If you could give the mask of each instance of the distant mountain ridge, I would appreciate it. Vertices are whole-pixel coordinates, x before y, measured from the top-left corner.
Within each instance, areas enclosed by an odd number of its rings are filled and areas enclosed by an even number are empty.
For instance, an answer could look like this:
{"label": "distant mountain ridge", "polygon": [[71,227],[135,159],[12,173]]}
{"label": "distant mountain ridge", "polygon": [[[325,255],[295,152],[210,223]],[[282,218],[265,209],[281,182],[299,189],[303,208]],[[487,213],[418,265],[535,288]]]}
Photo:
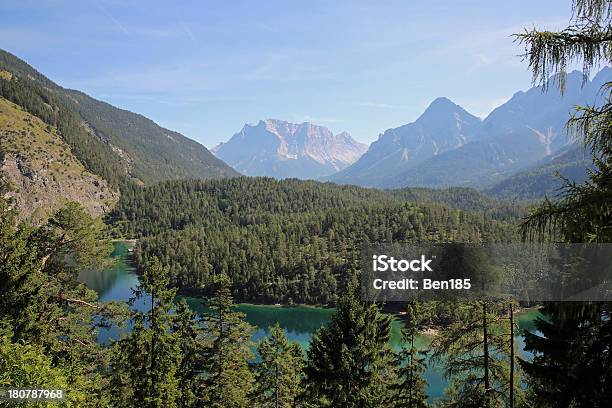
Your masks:
{"label": "distant mountain ridge", "polygon": [[580,183],[586,181],[588,177],[588,171],[592,169],[594,164],[588,151],[582,145],[570,145],[547,157],[530,168],[516,173],[483,190],[484,194],[501,199],[538,199],[544,196],[553,197],[558,195],[565,179]]}
{"label": "distant mountain ridge", "polygon": [[542,86],[515,93],[511,99],[492,111],[484,120],[480,120],[446,98],[437,98],[415,122],[385,131],[361,158],[351,166],[325,179],[339,183],[384,188],[397,188],[409,186],[435,187],[464,186],[481,188],[493,185],[517,172],[528,169],[546,158],[551,157],[573,143],[566,135],[565,125],[576,104],[595,104],[600,85],[612,79],[612,69],[606,67],[583,86],[581,73],[577,71],[567,74],[566,91],[563,97],[555,86],[551,86],[547,92],[542,92]]}
{"label": "distant mountain ridge", "polygon": [[329,177],[328,180],[340,183],[355,184],[366,186],[383,186],[387,184],[390,176],[398,174],[433,157],[448,151],[456,149],[470,142],[477,134],[481,127],[481,120],[446,98],[441,97],[434,100],[426,110],[415,122],[385,131],[376,141],[371,144],[367,152],[354,164],[343,171]]}
{"label": "distant mountain ridge", "polygon": [[315,179],[332,174],[352,164],[367,150],[367,146],[356,141],[346,131],[335,135],[327,128],[306,122],[298,124],[276,119],[261,120],[255,125],[245,124],[241,131],[233,135],[230,140],[211,149],[215,155],[242,173],[249,176],[268,176],[278,178],[288,178]]}

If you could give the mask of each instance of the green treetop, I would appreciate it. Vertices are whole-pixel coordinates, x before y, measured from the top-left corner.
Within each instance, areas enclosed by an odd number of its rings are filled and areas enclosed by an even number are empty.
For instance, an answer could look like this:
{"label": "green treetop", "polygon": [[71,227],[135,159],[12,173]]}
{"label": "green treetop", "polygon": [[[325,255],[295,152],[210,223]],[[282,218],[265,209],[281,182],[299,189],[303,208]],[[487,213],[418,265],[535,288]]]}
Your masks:
{"label": "green treetop", "polygon": [[115,344],[115,357],[113,365],[113,381],[115,406],[137,406],[145,408],[171,408],[177,406],[176,401],[178,397],[178,382],[176,378],[177,369],[180,359],[177,335],[170,330],[172,319],[170,312],[176,289],[169,289],[169,268],[161,266],[157,258],[153,258],[141,277],[138,286],[134,291],[132,303],[138,300],[145,300],[149,306],[146,312],[134,311],[132,315],[133,325],[130,335]]}
{"label": "green treetop", "polygon": [[284,408],[294,407],[296,398],[300,391],[302,369],[304,364],[302,351],[299,344],[290,342],[287,338],[284,331],[278,324],[270,327],[268,336],[258,344],[257,350],[261,360],[255,366],[257,385],[256,393],[258,401],[263,407]]}
{"label": "green treetop", "polygon": [[391,331],[391,318],[381,313],[376,304],[360,301],[358,285],[353,280],[345,294],[340,300],[330,323],[316,332],[312,338],[308,354],[308,360],[305,370],[306,380],[305,399],[316,406],[343,407],[381,407],[388,406],[388,399],[392,394],[392,385],[395,381],[395,366],[393,362],[393,354],[388,344]]}
{"label": "green treetop", "polygon": [[205,352],[206,390],[205,405],[212,408],[229,408],[249,406],[253,388],[253,375],[247,363],[252,357],[250,338],[254,329],[244,320],[244,314],[236,311],[231,292],[231,282],[227,275],[222,274],[215,277],[214,282],[213,295],[207,304],[209,309],[204,315],[204,334],[209,344]]}

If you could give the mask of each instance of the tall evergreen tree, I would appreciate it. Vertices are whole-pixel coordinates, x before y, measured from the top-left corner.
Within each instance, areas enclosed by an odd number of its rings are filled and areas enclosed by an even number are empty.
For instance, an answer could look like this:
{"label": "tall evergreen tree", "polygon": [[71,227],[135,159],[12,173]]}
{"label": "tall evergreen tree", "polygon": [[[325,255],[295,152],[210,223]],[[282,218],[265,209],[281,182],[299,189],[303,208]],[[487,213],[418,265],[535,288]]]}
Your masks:
{"label": "tall evergreen tree", "polygon": [[278,324],[270,327],[268,336],[258,344],[257,351],[261,360],[255,366],[256,379],[257,385],[256,389],[257,401],[262,407],[283,408],[294,407],[296,398],[300,392],[302,370],[304,365],[304,360],[301,347],[296,343],[291,343],[287,338],[284,331]]}
{"label": "tall evergreen tree", "polygon": [[[540,319],[535,323],[542,335],[526,333],[526,349],[535,353],[533,361],[521,361],[521,365],[529,375],[530,395],[541,407],[602,407],[612,405],[612,303],[598,304],[547,304],[543,311],[550,320]],[[579,106],[568,122],[570,133],[590,149],[595,166],[586,182],[579,184],[566,181],[558,198],[554,200],[547,199],[523,221],[522,230],[525,239],[549,239],[567,242],[612,242],[612,83],[608,82],[601,88],[603,100],[600,106]],[[573,0],[572,21],[569,27],[559,32],[540,31],[534,28],[516,36],[525,46],[526,56],[535,81],[544,81],[546,76],[555,73],[562,91],[567,67],[578,62],[582,64],[584,78],[588,78],[591,69],[601,64],[612,65],[612,0]]]}
{"label": "tall evergreen tree", "polygon": [[169,288],[169,268],[161,266],[157,258],[153,258],[145,270],[131,300],[132,305],[138,300],[143,300],[146,305],[146,311],[142,312],[135,310],[132,315],[133,327],[128,337],[119,341],[115,345],[116,354],[113,366],[114,386],[117,391],[114,395],[116,406],[137,406],[145,408],[171,408],[177,406],[178,391],[177,370],[180,359],[177,335],[171,331],[171,309],[176,290]]}
{"label": "tall evergreen tree", "polygon": [[202,397],[204,393],[203,384],[203,379],[204,363],[203,352],[205,348],[201,323],[201,319],[191,310],[185,300],[182,298],[176,307],[173,324],[173,332],[176,333],[179,347],[180,361],[178,365],[177,373],[179,396],[177,403],[178,408],[190,408],[199,406],[202,401]]}
{"label": "tall evergreen tree", "polygon": [[612,403],[612,385],[610,373],[611,332],[607,305],[602,303],[594,304],[577,304],[568,305],[550,303],[543,310],[547,317],[537,319],[535,323],[537,333],[525,332],[525,350],[535,354],[531,361],[519,360],[528,375],[529,383],[529,398],[535,405],[543,407],[609,407]]}
{"label": "tall evergreen tree", "polygon": [[391,331],[391,318],[381,313],[376,304],[359,300],[359,286],[354,279],[340,300],[330,323],[317,331],[312,338],[308,354],[308,360],[305,370],[305,399],[316,406],[329,407],[383,407],[389,404],[388,400],[392,394],[392,385],[396,380],[395,366],[393,362],[393,353],[388,344]]}
{"label": "tall evergreen tree", "polygon": [[405,325],[402,331],[402,349],[397,353],[398,376],[398,382],[395,388],[394,405],[398,407],[413,408],[424,408],[428,407],[426,390],[427,384],[423,376],[427,368],[427,351],[418,350],[415,340],[420,328],[429,318],[426,305],[417,301],[411,301],[407,306]]}
{"label": "tall evergreen tree", "polygon": [[222,274],[215,277],[214,282],[213,295],[208,303],[208,310],[204,315],[204,334],[208,341],[208,345],[205,351],[205,366],[206,384],[205,406],[213,408],[224,408],[245,407],[249,405],[254,383],[253,375],[247,362],[252,358],[251,343],[250,339],[254,329],[244,320],[244,314],[235,310],[231,290],[231,281],[227,275]]}
{"label": "tall evergreen tree", "polygon": [[[11,203],[5,199],[2,183],[0,179],[0,272],[0,329],[6,328],[9,335],[4,335],[6,341],[26,345],[24,349],[43,350],[47,359],[63,373],[71,389],[85,397],[79,403],[82,407],[94,406],[104,400],[104,394],[108,387],[100,369],[106,365],[106,351],[96,344],[97,328],[96,317],[104,317],[113,311],[111,307],[99,304],[95,293],[76,280],[77,268],[87,264],[85,260],[106,255],[97,252],[102,246],[97,245],[101,231],[101,225],[95,221],[78,205],[72,204],[54,214],[48,223],[40,227],[32,227],[16,221],[16,213],[11,208]],[[70,243],[66,238],[96,241],[96,245],[88,247]]]}

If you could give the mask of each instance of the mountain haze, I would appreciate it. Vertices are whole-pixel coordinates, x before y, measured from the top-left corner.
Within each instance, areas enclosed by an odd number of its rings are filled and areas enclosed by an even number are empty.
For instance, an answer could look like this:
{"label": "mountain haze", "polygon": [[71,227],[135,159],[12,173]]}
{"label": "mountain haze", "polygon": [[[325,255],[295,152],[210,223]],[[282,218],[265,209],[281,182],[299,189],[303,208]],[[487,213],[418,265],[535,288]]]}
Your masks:
{"label": "mountain haze", "polygon": [[[487,187],[518,172],[546,162],[546,158],[555,157],[574,142],[567,136],[565,125],[576,105],[593,104],[597,102],[598,91],[603,83],[612,79],[612,69],[604,68],[591,80],[583,84],[582,74],[577,71],[568,74],[564,96],[552,85],[545,93],[540,86],[515,93],[511,99],[494,110],[482,121],[446,99],[438,97],[415,122],[385,132],[355,164],[327,179],[334,182],[374,187],[393,188],[409,186],[439,187],[456,186]],[[568,156],[563,156],[555,161],[557,166],[559,161]]]}
{"label": "mountain haze", "polygon": [[335,173],[353,163],[366,151],[367,146],[356,141],[346,131],[335,135],[326,127],[314,125],[308,122],[297,124],[275,119],[260,120],[255,126],[247,124],[227,142],[219,145],[213,149],[213,153],[242,173],[249,176],[269,176],[277,178],[291,178],[314,179]]}
{"label": "mountain haze", "polygon": [[330,177],[329,180],[341,183],[369,186],[382,186],[388,183],[389,178],[423,162],[429,158],[460,147],[472,140],[478,133],[482,126],[481,120],[446,98],[441,97],[434,100],[421,116],[414,122],[397,128],[389,129],[379,136],[378,140],[372,143],[367,151],[356,163],[344,170]]}

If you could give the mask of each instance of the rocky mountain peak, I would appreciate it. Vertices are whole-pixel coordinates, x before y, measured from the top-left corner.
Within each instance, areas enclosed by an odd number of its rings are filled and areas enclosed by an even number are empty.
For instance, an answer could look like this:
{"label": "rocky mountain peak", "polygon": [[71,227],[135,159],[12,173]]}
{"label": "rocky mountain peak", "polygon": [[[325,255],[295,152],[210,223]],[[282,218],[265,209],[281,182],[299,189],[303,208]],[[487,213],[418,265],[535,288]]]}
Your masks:
{"label": "rocky mountain peak", "polygon": [[448,123],[459,122],[476,123],[481,122],[479,118],[471,114],[461,107],[445,97],[439,97],[434,100],[417,120],[416,122],[433,125],[438,124],[448,125]]}
{"label": "rocky mountain peak", "polygon": [[289,177],[308,178],[316,178],[333,173],[353,163],[367,150],[367,146],[354,140],[347,131],[334,135],[328,128],[307,122],[297,124],[281,120],[269,118],[258,122],[255,126],[247,124],[227,142],[219,145],[213,150],[217,156],[247,175],[263,175],[281,178]]}

